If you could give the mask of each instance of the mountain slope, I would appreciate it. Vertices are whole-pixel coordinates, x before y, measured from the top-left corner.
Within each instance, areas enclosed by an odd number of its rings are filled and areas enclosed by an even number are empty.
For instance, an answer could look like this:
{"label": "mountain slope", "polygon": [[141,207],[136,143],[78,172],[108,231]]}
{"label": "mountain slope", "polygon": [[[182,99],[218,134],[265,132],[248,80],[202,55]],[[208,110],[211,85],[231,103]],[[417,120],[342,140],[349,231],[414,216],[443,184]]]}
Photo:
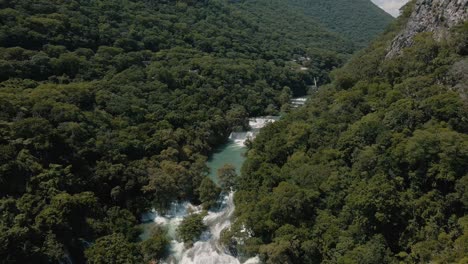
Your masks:
{"label": "mountain slope", "polygon": [[[267,25],[277,25],[278,28],[289,27],[290,31],[285,33],[296,38],[307,32],[310,34],[315,34],[315,29],[304,31],[303,26],[319,23],[328,31],[333,32],[345,39],[352,41],[355,46],[359,48],[365,47],[370,41],[383,31],[383,30],[394,18],[375,5],[369,0],[359,0],[350,2],[346,0],[289,0],[285,1],[273,0],[245,0],[243,1],[233,1],[232,6],[237,7],[241,10],[251,12],[256,21],[260,23],[266,23],[263,19],[267,18]],[[302,20],[305,23],[297,23]]]}
{"label": "mountain slope", "polygon": [[284,2],[290,6],[295,7],[308,16],[313,17],[325,26],[330,30],[339,34],[348,39],[353,40],[356,45],[360,47],[364,47],[382,31],[394,18],[368,0],[357,0],[353,1],[341,0],[289,0]]}
{"label": "mountain slope", "polygon": [[453,263],[466,261],[468,232],[467,200],[468,180],[468,102],[466,98],[467,75],[462,73],[467,66],[468,24],[466,20],[445,31],[446,38],[440,40],[429,31],[413,35],[413,44],[401,50],[401,56],[386,58],[392,42],[410,24],[427,1],[420,0],[409,3],[403,15],[380,39],[351,59],[345,67],[332,73],[333,82],[313,94],[305,107],[289,114],[280,121],[265,128],[253,143],[239,179],[235,198],[237,219],[231,230],[225,233],[225,238],[241,237],[245,242],[238,247],[240,254],[259,254],[266,263]]}

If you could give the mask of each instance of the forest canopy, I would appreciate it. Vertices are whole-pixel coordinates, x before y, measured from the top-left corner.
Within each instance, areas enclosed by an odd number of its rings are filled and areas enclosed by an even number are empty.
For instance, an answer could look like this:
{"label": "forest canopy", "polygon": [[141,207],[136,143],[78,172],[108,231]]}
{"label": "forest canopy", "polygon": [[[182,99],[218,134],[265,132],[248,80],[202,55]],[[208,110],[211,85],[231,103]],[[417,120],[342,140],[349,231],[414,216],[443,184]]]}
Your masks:
{"label": "forest canopy", "polygon": [[244,2],[213,0],[206,1],[96,0],[0,0],[0,259],[5,263],[58,263],[69,257],[77,263],[102,263],[107,260],[116,263],[136,263],[161,257],[165,243],[164,232],[156,232],[149,242],[139,243],[137,227],[141,213],[154,207],[163,211],[174,200],[188,200],[210,206],[214,194],[206,189],[213,185],[207,177],[206,157],[213,148],[224,141],[232,129],[242,127],[249,116],[277,113],[290,96],[305,94],[314,77],[325,83],[331,70],[343,64],[358,45],[307,14],[284,4],[280,6],[263,1]]}
{"label": "forest canopy", "polygon": [[[347,0],[291,0],[284,1],[278,0],[268,0],[264,5],[275,3],[279,8],[286,4],[289,9],[294,8],[296,14],[305,14],[311,17],[331,31],[339,34],[345,38],[353,41],[356,46],[360,47],[364,47],[386,28],[393,19],[391,16],[370,1],[366,0],[355,0],[351,1]],[[252,5],[257,5],[257,1],[245,1],[252,2]]]}
{"label": "forest canopy", "polygon": [[238,247],[242,255],[259,255],[265,263],[466,263],[468,253],[468,104],[465,91],[459,88],[467,85],[460,72],[467,66],[468,22],[456,27],[442,41],[436,41],[432,33],[420,33],[415,37],[413,45],[403,50],[401,56],[387,57],[389,44],[406,22],[413,6],[409,3],[402,17],[381,37],[368,48],[357,54],[342,68],[331,72],[332,83],[322,87],[311,96],[305,107],[292,112],[277,122],[263,129],[251,145],[242,173],[236,185],[236,223],[224,235],[224,242],[233,243],[232,237],[244,238],[244,243]]}

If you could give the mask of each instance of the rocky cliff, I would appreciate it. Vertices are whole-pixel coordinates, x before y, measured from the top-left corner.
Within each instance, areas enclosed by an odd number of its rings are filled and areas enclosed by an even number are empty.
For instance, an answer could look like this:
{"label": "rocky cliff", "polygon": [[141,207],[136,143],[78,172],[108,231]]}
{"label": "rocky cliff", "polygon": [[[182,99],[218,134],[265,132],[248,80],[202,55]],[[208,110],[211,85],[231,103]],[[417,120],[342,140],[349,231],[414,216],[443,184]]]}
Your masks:
{"label": "rocky cliff", "polygon": [[403,48],[410,46],[413,42],[413,37],[417,34],[423,32],[433,32],[436,39],[441,40],[446,34],[448,29],[449,29],[468,19],[468,0],[415,0],[414,7],[406,26],[402,31],[393,41],[388,52],[387,57],[392,57],[400,53]]}

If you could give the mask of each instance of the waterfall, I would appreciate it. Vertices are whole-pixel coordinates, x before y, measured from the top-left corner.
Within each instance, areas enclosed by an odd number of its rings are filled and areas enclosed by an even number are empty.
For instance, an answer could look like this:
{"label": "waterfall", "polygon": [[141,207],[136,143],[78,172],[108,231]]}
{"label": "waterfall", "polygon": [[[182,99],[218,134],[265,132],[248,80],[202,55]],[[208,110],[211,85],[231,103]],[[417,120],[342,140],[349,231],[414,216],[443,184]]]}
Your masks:
{"label": "waterfall", "polygon": [[179,263],[185,250],[183,242],[178,240],[177,235],[177,229],[178,227],[185,217],[191,213],[197,213],[201,212],[201,206],[195,206],[188,202],[173,202],[171,205],[169,210],[165,213],[161,214],[154,210],[143,215],[141,220],[144,222],[151,221],[151,224],[146,227],[144,232],[141,236],[142,239],[147,239],[151,231],[151,227],[155,225],[165,228],[167,230],[167,234],[170,240],[170,244],[169,257],[163,263],[171,264],[172,263]]}
{"label": "waterfall", "polygon": [[278,120],[279,120],[279,116],[267,116],[265,117],[261,117],[251,118],[249,119],[249,123],[250,131],[238,132],[232,132],[230,135],[229,139],[235,143],[236,144],[242,146],[244,146],[246,141],[249,140],[253,140],[260,131],[260,129],[264,127],[268,124],[272,123]]}
{"label": "waterfall", "polygon": [[[171,241],[170,248],[170,256],[161,263],[170,264],[241,264],[239,260],[233,256],[228,254],[219,242],[222,231],[230,226],[235,207],[233,199],[235,192],[231,192],[223,197],[219,210],[213,211],[209,211],[203,220],[209,229],[204,233],[199,241],[195,242],[191,248],[185,248],[184,243],[178,240],[176,232],[178,227],[184,218],[191,213],[197,213],[201,212],[201,207],[193,205],[187,202],[181,203],[173,203],[169,211],[165,214],[160,214],[155,211],[147,213],[141,218],[146,219],[152,219],[156,225],[166,228]],[[255,257],[248,260],[242,264],[253,264],[259,263],[259,259]]]}
{"label": "waterfall", "polygon": [[262,117],[250,118],[249,121],[249,125],[253,131],[257,132],[258,133],[260,129],[266,126],[267,124],[272,123],[279,120],[280,117],[278,116],[265,116],[267,117]]}
{"label": "waterfall", "polygon": [[[207,216],[205,216],[204,221],[209,228],[209,237],[203,240],[196,242],[193,247],[183,253],[183,255],[180,264],[240,264],[239,260],[233,256],[226,253],[222,245],[220,245],[219,240],[222,231],[230,226],[231,222],[231,218],[234,212],[235,207],[233,202],[234,192],[231,192],[223,198],[222,209],[217,212],[209,212]],[[251,264],[259,263],[258,258],[252,258],[243,263]]]}
{"label": "waterfall", "polygon": [[291,99],[290,104],[291,102],[292,107],[295,108],[302,106],[306,103],[307,99],[307,97],[298,97],[300,98],[295,98]]}
{"label": "waterfall", "polygon": [[232,132],[229,137],[229,140],[233,141],[236,145],[243,146],[244,146],[246,141],[249,140],[253,140],[255,137],[255,133],[251,131],[247,132]]}
{"label": "waterfall", "polygon": [[[169,264],[241,264],[240,260],[229,254],[227,252],[220,242],[220,236],[223,230],[230,227],[232,218],[235,208],[233,199],[234,191],[222,197],[221,207],[217,210],[208,212],[203,221],[207,225],[208,229],[201,237],[199,241],[195,242],[191,248],[185,248],[184,243],[177,238],[176,231],[183,219],[192,212],[201,212],[201,207],[192,205],[188,202],[179,203],[173,203],[168,212],[164,214],[160,214],[154,210],[142,216],[142,221],[152,221],[151,226],[155,224],[166,228],[171,241],[170,250],[170,256],[160,263]],[[224,148],[225,154],[228,150],[231,155],[235,149],[238,156],[245,152],[244,146],[247,139],[253,140],[263,127],[278,120],[281,117],[275,116],[263,116],[249,119],[250,131],[234,132],[229,136],[230,141]],[[227,163],[232,162],[233,157],[228,157],[223,155],[223,151],[213,154],[221,158],[223,163]],[[306,98],[296,98],[291,100],[291,104],[299,106],[305,104]],[[242,264],[256,264],[261,262],[258,256],[247,260]],[[148,225],[141,237],[144,239],[148,236]],[[211,170],[217,169],[212,163]],[[242,164],[238,164],[238,168]]]}

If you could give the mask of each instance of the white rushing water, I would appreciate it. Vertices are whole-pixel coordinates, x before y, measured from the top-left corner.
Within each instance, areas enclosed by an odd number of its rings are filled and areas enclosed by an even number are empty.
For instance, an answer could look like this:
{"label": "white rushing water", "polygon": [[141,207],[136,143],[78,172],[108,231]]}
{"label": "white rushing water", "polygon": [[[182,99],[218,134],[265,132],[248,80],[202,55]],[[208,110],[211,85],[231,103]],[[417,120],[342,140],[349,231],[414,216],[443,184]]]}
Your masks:
{"label": "white rushing water", "polygon": [[307,97],[298,97],[300,98],[295,98],[291,99],[291,101],[290,102],[292,107],[295,108],[303,106],[306,102],[307,101]]}
{"label": "white rushing water", "polygon": [[[208,229],[202,236],[199,241],[195,242],[191,248],[186,248],[183,242],[178,240],[176,232],[178,227],[184,218],[191,213],[197,213],[201,212],[201,207],[193,205],[187,202],[181,203],[173,203],[169,211],[163,215],[155,211],[146,214],[142,217],[145,222],[151,221],[155,224],[163,227],[168,230],[168,235],[171,239],[170,256],[161,263],[167,264],[241,264],[239,259],[229,254],[221,244],[219,240],[223,230],[230,227],[232,218],[235,208],[233,198],[235,192],[231,192],[222,198],[222,202],[220,208],[214,211],[209,211],[204,218],[204,223],[207,225]],[[243,147],[248,139],[252,141],[262,128],[280,119],[276,116],[251,118],[249,121],[250,130],[242,132],[233,132],[230,136],[230,144],[235,144]],[[242,264],[257,264],[261,262],[258,256],[247,260]],[[306,99],[300,98],[296,98],[293,104],[303,105]]]}
{"label": "white rushing water", "polygon": [[[233,202],[234,192],[232,192],[225,196],[222,205],[221,210],[217,212],[209,212],[207,216],[204,219],[205,224],[209,227],[209,233],[210,235],[208,239],[201,240],[195,243],[192,248],[186,250],[183,254],[180,264],[240,264],[239,260],[233,256],[226,253],[224,249],[220,244],[219,241],[222,231],[230,226],[231,222],[231,218],[234,212],[235,207]],[[258,258],[252,258],[243,263],[251,264],[259,263]]]}
{"label": "white rushing water", "polygon": [[180,224],[185,217],[191,213],[197,213],[201,212],[201,206],[195,206],[188,202],[173,202],[170,208],[165,214],[161,214],[156,211],[151,212],[143,215],[142,220],[145,222],[151,221],[158,226],[165,228],[167,231],[168,237],[171,239],[170,246],[169,258],[162,263],[179,263],[180,259],[182,259],[183,253],[185,249],[183,242],[178,240],[177,235],[177,229]]}
{"label": "white rushing water", "polygon": [[[186,248],[183,242],[178,240],[176,233],[178,227],[184,218],[191,213],[201,213],[201,207],[193,205],[187,202],[183,203],[173,203],[169,211],[163,215],[159,214],[155,211],[148,213],[143,216],[143,220],[147,220],[152,219],[155,224],[168,229],[168,235],[171,240],[169,257],[162,262],[165,264],[242,264],[237,258],[228,254],[219,241],[222,231],[230,226],[232,216],[234,212],[235,208],[233,200],[234,192],[224,196],[219,210],[215,211],[209,211],[204,218],[204,223],[208,226],[208,230],[204,233],[199,241],[195,242],[191,248]],[[255,257],[247,260],[243,264],[255,264],[260,263],[259,258]]]}
{"label": "white rushing water", "polygon": [[267,116],[265,117],[258,117],[249,119],[249,121],[250,131],[238,132],[232,132],[230,135],[229,139],[236,143],[238,145],[244,146],[246,141],[249,140],[253,140],[260,131],[260,129],[264,127],[268,124],[272,123],[280,119],[279,118],[278,116]]}

